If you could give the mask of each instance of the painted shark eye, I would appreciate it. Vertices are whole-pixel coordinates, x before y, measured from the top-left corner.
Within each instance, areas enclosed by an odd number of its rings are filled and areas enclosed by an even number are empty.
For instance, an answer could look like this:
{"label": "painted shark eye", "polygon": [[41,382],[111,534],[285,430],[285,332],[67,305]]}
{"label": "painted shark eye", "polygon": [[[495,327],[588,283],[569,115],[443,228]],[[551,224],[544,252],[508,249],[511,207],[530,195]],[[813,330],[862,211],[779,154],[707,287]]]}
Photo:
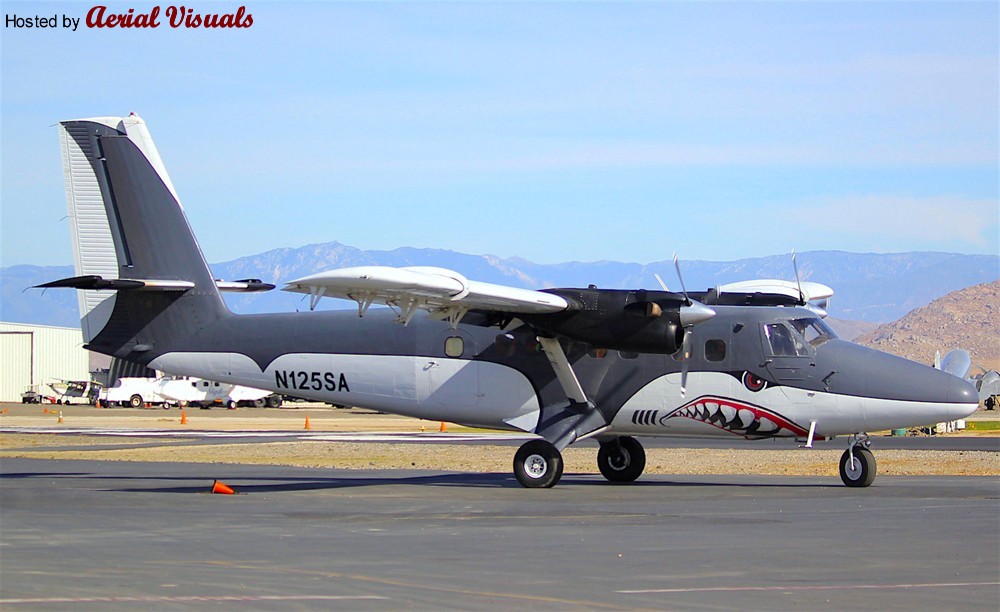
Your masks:
{"label": "painted shark eye", "polygon": [[757,392],[763,390],[767,385],[766,381],[759,377],[749,372],[744,372],[742,379],[744,385],[750,392]]}

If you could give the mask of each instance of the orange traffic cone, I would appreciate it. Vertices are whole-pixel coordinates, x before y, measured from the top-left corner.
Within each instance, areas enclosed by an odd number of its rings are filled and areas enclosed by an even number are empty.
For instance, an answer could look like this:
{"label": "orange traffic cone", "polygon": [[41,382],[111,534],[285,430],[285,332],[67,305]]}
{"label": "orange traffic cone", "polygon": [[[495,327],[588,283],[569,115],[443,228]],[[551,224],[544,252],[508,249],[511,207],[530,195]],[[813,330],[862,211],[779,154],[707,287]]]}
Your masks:
{"label": "orange traffic cone", "polygon": [[49,413],[49,409],[47,408],[43,408],[43,414],[47,414]]}
{"label": "orange traffic cone", "polygon": [[61,411],[59,411],[58,414],[58,418],[57,422],[61,424],[62,422],[63,424],[63,416]]}
{"label": "orange traffic cone", "polygon": [[215,480],[211,489],[211,493],[216,494],[223,494],[230,495],[235,494],[235,491],[230,487],[224,483],[218,480]]}
{"label": "orange traffic cone", "polygon": [[180,424],[183,425],[187,424],[187,421],[186,412],[182,409],[181,414]]}
{"label": "orange traffic cone", "polygon": [[439,432],[447,432],[447,426],[445,422],[443,420],[440,424]]}
{"label": "orange traffic cone", "polygon": [[312,429],[310,423],[309,417],[307,415],[305,418],[304,430],[310,430]]}

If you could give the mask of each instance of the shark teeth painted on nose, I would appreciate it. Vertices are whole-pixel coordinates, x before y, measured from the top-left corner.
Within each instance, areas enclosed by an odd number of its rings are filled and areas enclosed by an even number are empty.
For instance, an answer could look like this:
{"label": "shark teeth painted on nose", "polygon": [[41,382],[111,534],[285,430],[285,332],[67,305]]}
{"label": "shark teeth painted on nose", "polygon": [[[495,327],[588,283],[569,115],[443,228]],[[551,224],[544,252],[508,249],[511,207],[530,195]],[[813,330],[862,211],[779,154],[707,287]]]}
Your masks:
{"label": "shark teeth painted on nose", "polygon": [[665,425],[667,420],[674,418],[685,418],[708,424],[728,432],[748,438],[789,437],[799,437],[807,435],[807,430],[777,413],[771,410],[732,399],[709,396],[697,399],[663,416],[658,421],[660,425]]}

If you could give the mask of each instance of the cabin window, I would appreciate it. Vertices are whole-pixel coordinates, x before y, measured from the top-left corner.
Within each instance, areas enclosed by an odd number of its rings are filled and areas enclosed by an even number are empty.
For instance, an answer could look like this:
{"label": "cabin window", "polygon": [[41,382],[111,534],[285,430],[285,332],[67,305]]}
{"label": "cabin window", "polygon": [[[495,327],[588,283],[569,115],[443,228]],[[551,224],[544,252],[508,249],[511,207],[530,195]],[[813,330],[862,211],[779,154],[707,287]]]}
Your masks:
{"label": "cabin window", "polygon": [[714,362],[724,361],[726,355],[726,344],[724,340],[718,339],[709,339],[705,345],[705,356],[706,360]]}
{"label": "cabin window", "polygon": [[782,324],[777,323],[765,325],[764,329],[772,355],[777,357],[790,356],[808,356],[808,350],[801,336],[792,333],[790,329]]}
{"label": "cabin window", "polygon": [[818,318],[803,318],[790,321],[791,325],[800,333],[809,344],[815,347],[831,339],[837,338],[836,334],[825,322]]}
{"label": "cabin window", "polygon": [[459,336],[450,336],[445,341],[444,351],[446,356],[451,357],[460,357],[464,351],[464,340]]}

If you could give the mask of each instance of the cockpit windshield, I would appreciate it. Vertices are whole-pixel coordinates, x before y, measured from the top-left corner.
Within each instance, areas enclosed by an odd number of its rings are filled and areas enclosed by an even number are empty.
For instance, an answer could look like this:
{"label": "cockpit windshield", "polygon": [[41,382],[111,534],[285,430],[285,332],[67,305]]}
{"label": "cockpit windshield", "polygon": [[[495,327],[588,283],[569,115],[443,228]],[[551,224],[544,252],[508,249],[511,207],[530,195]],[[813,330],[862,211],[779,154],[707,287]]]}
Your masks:
{"label": "cockpit windshield", "polygon": [[793,328],[800,333],[809,344],[816,347],[831,339],[835,339],[839,336],[821,319],[817,317],[793,319],[790,322]]}

